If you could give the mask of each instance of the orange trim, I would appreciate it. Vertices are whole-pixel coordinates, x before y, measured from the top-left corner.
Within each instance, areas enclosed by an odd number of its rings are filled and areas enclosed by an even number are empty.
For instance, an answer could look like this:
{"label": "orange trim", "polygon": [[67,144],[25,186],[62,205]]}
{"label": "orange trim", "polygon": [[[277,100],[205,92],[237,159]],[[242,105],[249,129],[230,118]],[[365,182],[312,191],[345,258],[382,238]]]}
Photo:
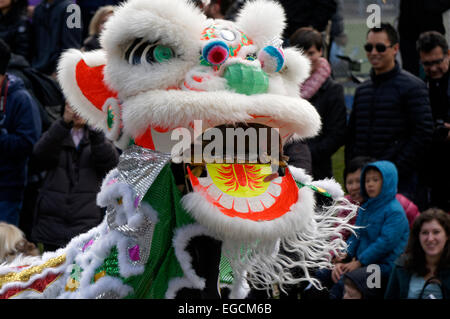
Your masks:
{"label": "orange trim", "polygon": [[117,93],[109,89],[106,85],[103,80],[103,70],[106,65],[91,67],[86,64],[84,60],[80,60],[77,64],[75,73],[76,79],[77,84],[82,93],[97,109],[102,110],[103,105],[106,100],[111,97],[117,97]]}
{"label": "orange trim", "polygon": [[163,128],[159,126],[155,127],[153,127],[153,131],[154,130],[159,133],[167,133],[169,130],[169,128]]}
{"label": "orange trim", "polygon": [[155,146],[153,140],[151,132],[151,128],[149,128],[145,131],[146,132],[135,139],[135,144],[144,148],[155,150]]}
{"label": "orange trim", "polygon": [[201,83],[203,80],[203,78],[198,76],[194,76],[191,78],[197,82]]}
{"label": "orange trim", "polygon": [[270,116],[258,115],[250,114],[251,117],[255,119],[258,118],[266,118]]}
{"label": "orange trim", "polygon": [[204,90],[198,89],[191,86],[185,81],[184,82],[184,86],[188,89],[194,91],[200,92],[204,92]]}

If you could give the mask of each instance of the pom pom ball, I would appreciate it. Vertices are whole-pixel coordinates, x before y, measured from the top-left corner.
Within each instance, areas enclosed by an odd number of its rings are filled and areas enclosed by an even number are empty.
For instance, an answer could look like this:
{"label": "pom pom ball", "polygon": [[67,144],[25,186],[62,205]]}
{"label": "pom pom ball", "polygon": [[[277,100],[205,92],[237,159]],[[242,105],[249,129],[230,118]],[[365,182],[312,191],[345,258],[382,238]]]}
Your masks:
{"label": "pom pom ball", "polygon": [[262,69],[267,73],[272,73],[279,72],[282,68],[284,64],[284,55],[281,49],[277,48],[273,46],[266,46],[258,53],[258,58],[261,63]]}
{"label": "pom pom ball", "polygon": [[229,50],[228,45],[223,41],[219,40],[215,40],[206,44],[203,49],[202,54],[203,58],[207,61],[213,65],[219,65],[223,63],[228,59],[229,55]]}

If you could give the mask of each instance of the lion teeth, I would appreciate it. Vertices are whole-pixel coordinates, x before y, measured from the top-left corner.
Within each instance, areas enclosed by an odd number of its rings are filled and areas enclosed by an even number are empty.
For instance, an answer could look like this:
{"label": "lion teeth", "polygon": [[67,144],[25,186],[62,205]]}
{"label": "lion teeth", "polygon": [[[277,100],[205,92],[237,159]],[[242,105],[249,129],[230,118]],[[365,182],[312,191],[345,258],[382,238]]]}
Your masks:
{"label": "lion teeth", "polygon": [[276,183],[275,185],[276,181],[272,181],[269,186],[267,190],[267,192],[271,194],[276,197],[280,196],[281,192],[281,186],[277,184]]}
{"label": "lion teeth", "polygon": [[213,200],[217,201],[220,195],[224,193],[222,192],[218,189],[216,185],[212,184],[208,189],[208,193],[211,197]]}
{"label": "lion teeth", "polygon": [[276,198],[281,195],[281,186],[279,185],[282,181],[281,177],[274,179],[270,184],[266,192],[258,196],[249,198],[232,196],[222,191],[213,183],[212,179],[209,177],[198,178],[199,182],[212,200],[227,209],[232,209],[239,213],[260,212],[267,208],[269,208],[276,202]]}

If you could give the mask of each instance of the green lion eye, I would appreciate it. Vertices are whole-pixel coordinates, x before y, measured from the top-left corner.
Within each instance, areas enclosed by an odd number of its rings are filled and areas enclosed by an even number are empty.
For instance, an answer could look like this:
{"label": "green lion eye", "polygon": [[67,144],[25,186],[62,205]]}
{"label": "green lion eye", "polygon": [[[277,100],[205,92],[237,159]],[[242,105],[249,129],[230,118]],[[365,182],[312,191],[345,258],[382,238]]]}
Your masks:
{"label": "green lion eye", "polygon": [[142,38],[136,38],[126,50],[124,55],[124,59],[130,64],[135,65],[139,65],[143,63],[153,64],[154,63],[160,63],[168,61],[176,56],[174,51],[169,47],[164,45],[158,44],[159,41],[152,42],[143,40]]}
{"label": "green lion eye", "polygon": [[162,45],[158,45],[154,47],[153,53],[153,57],[155,61],[160,63],[163,62],[167,61],[174,57],[174,53],[172,49],[168,47]]}

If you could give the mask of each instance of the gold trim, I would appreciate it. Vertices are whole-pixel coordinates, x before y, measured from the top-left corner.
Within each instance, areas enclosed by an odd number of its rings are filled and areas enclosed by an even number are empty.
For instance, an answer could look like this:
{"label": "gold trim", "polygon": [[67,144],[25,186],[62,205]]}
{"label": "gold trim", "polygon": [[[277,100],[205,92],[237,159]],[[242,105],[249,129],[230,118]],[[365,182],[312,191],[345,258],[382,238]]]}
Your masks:
{"label": "gold trim", "polygon": [[47,284],[47,285],[44,290],[44,291],[41,292],[33,288],[27,288],[18,292],[15,294],[7,298],[10,299],[11,299],[18,296],[19,295],[27,291],[35,291],[36,293],[43,294],[46,289],[51,285],[57,281],[62,275],[63,274],[59,274],[54,280]]}
{"label": "gold trim", "polygon": [[30,280],[31,276],[42,273],[46,268],[51,268],[58,267],[66,261],[66,254],[50,259],[42,265],[34,266],[17,273],[15,272],[8,273],[4,275],[0,275],[0,290],[3,285],[14,281],[25,282]]}

